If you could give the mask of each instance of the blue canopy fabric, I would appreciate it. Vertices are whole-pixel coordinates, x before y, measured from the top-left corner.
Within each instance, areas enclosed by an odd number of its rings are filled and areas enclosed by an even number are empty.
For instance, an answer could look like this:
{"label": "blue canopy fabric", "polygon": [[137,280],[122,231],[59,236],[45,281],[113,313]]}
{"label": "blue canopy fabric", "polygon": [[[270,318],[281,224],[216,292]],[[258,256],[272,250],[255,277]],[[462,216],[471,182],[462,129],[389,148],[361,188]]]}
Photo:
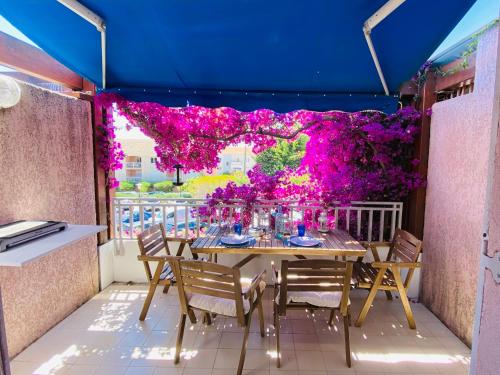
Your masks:
{"label": "blue canopy fabric", "polygon": [[[382,87],[362,31],[363,23],[387,0],[274,0],[212,0],[208,2],[177,0],[81,0],[80,2],[105,20],[107,33],[107,89],[116,90],[134,100],[153,100],[166,105],[182,105],[231,106],[241,110],[268,108],[283,112],[292,109],[330,110],[382,109],[389,112],[395,110],[397,98],[384,96]],[[448,34],[472,5],[475,0],[407,0],[373,30],[372,39],[391,93],[396,94],[401,84],[412,76]],[[18,0],[0,2],[0,14],[48,53],[71,69],[100,86],[101,82],[101,58],[100,35],[96,28],[55,0]]]}

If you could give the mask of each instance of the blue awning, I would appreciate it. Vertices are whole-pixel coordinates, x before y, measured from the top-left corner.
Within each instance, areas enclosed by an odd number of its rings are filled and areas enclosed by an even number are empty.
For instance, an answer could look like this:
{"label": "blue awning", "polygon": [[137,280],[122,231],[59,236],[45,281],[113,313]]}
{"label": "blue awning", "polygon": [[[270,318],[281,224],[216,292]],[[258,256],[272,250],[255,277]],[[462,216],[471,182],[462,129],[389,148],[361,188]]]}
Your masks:
{"label": "blue awning", "polygon": [[[177,0],[81,0],[80,2],[105,20],[107,33],[107,89],[117,90],[134,100],[153,100],[168,105],[183,105],[187,103],[210,106],[231,106],[244,111],[264,107],[280,111],[303,108],[314,110],[339,109],[394,109],[398,98],[385,96],[362,31],[363,23],[387,0],[275,0],[212,0],[208,2]],[[471,0],[407,0],[375,28],[372,37],[391,94],[397,94],[400,85],[411,76],[445,38],[475,1]],[[0,13],[38,45],[59,61],[96,84],[101,85],[101,58],[100,35],[97,29],[55,0],[18,0],[0,2]]]}

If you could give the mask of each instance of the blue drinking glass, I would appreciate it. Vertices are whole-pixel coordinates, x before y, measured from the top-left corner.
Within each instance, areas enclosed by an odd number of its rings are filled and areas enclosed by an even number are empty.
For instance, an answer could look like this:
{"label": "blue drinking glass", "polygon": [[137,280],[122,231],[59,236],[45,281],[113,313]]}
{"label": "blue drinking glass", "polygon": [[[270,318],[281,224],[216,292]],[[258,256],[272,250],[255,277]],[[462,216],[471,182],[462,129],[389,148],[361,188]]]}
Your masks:
{"label": "blue drinking glass", "polygon": [[233,228],[235,233],[238,235],[241,235],[242,231],[242,224],[240,223],[235,223]]}
{"label": "blue drinking glass", "polygon": [[297,225],[298,232],[298,236],[301,237],[305,236],[305,231],[306,229],[305,224],[302,223]]}

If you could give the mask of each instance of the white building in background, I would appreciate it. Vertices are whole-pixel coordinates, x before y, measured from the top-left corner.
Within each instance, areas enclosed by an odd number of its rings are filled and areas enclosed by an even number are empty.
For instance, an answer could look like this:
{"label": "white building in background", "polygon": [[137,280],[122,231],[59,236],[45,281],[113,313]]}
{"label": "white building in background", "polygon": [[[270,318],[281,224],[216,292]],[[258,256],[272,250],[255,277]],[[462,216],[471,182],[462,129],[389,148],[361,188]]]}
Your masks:
{"label": "white building in background", "polygon": [[251,152],[251,148],[247,145],[243,144],[239,144],[234,146],[230,146],[223,150],[219,156],[220,160],[217,170],[218,174],[229,174],[237,172],[242,172],[244,175],[249,170],[255,165],[255,155]]}
{"label": "white building in background", "polygon": [[[154,150],[155,142],[150,138],[146,136],[139,130],[135,128],[128,130],[121,128],[116,131],[118,143],[119,141],[125,154],[125,158],[122,169],[115,172],[115,177],[120,181],[128,181],[136,183],[141,181],[154,182],[152,183],[168,180],[174,180],[174,173],[166,173],[159,171],[156,167],[157,156]],[[222,151],[220,157],[221,160],[216,172],[218,174],[228,174],[238,172],[245,173],[255,165],[255,156],[251,151],[251,147],[242,144],[234,146],[231,146]],[[190,173],[184,176],[185,180],[195,177],[203,173]]]}
{"label": "white building in background", "polygon": [[142,135],[142,137],[134,138],[130,137],[122,138],[117,138],[117,141],[121,143],[122,148],[126,156],[123,162],[123,168],[115,172],[115,177],[120,181],[125,181],[138,182],[142,181],[155,182],[163,181],[172,179],[173,174],[166,174],[160,171],[156,167],[156,155],[154,151],[154,141],[151,139]]}

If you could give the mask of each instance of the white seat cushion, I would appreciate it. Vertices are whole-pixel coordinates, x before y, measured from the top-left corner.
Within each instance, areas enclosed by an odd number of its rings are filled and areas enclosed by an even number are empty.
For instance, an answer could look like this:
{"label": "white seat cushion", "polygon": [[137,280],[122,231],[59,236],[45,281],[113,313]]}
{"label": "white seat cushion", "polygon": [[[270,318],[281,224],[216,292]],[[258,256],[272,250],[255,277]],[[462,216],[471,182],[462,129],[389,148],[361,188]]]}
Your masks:
{"label": "white seat cushion", "polygon": [[[236,309],[236,302],[235,300],[201,294],[188,294],[187,297],[189,306],[190,306],[214,313],[227,316],[235,317],[237,316]],[[242,293],[245,293],[250,287],[252,279],[248,278],[241,278]],[[250,308],[250,304],[248,299],[243,298],[243,309],[245,314],[249,312]],[[266,283],[262,280],[259,285],[262,292],[265,289]],[[255,294],[253,298],[257,298]]]}
{"label": "white seat cushion", "polygon": [[[287,291],[287,304],[292,303],[306,303],[315,306],[329,308],[339,308],[341,303],[342,295],[341,291],[322,292],[308,291]],[[275,300],[279,305],[279,292]]]}

